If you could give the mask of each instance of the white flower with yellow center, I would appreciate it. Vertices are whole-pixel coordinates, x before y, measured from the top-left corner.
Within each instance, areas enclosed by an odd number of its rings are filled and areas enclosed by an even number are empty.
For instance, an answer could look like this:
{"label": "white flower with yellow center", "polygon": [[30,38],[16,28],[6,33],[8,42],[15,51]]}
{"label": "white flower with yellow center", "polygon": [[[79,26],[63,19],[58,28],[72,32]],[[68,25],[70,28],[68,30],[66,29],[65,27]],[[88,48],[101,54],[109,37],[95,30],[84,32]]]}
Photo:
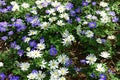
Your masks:
{"label": "white flower with yellow center", "polygon": [[51,69],[55,69],[58,68],[58,64],[60,64],[55,60],[51,60],[48,65],[49,65]]}
{"label": "white flower with yellow center", "polygon": [[88,30],[87,30],[85,34],[86,34],[86,37],[91,38],[95,35],[94,34],[92,31]]}
{"label": "white flower with yellow center", "polygon": [[97,43],[102,44],[102,40],[99,38],[96,39]]}
{"label": "white flower with yellow center", "polygon": [[62,75],[66,75],[68,73],[68,69],[63,67],[64,68],[60,68],[58,71],[59,74]]}
{"label": "white flower with yellow center", "polygon": [[56,24],[60,26],[62,26],[66,24],[62,21],[64,20],[58,20]]}
{"label": "white flower with yellow center", "polygon": [[54,1],[56,2],[52,2],[51,5],[54,7],[58,7],[60,4],[60,2]]}
{"label": "white flower with yellow center", "polygon": [[30,30],[28,33],[29,36],[36,35],[38,32],[34,30]]}
{"label": "white flower with yellow center", "polygon": [[71,40],[70,42],[69,38],[64,38],[62,42],[64,46],[65,45],[67,46],[71,44]]}
{"label": "white flower with yellow center", "polygon": [[37,49],[42,50],[46,49],[45,48],[45,44],[43,43],[38,43],[37,45]]}
{"label": "white flower with yellow center", "polygon": [[51,22],[53,22],[57,20],[57,17],[50,17],[49,20]]}
{"label": "white flower with yellow center", "polygon": [[49,22],[43,22],[41,25],[41,29],[44,29],[45,30],[49,28],[50,24]]}
{"label": "white flower with yellow center", "polygon": [[12,6],[12,11],[19,11],[19,5],[16,3],[18,2],[12,1],[11,4],[13,7]]}
{"label": "white flower with yellow center", "polygon": [[43,59],[40,65],[41,69],[46,68],[46,66],[47,62]]}
{"label": "white flower with yellow center", "polygon": [[28,42],[27,43],[32,39],[30,37],[26,37],[24,41],[24,42]]}
{"label": "white flower with yellow center", "polygon": [[23,3],[21,6],[26,9],[30,7],[31,6],[27,3]]}
{"label": "white flower with yellow center", "polygon": [[46,75],[43,73],[41,72],[43,71],[38,71],[36,79],[39,80],[43,80],[44,79]]}
{"label": "white flower with yellow center", "polygon": [[99,64],[97,64],[96,72],[97,71],[102,72],[105,72],[105,69],[101,63]]}
{"label": "white flower with yellow center", "polygon": [[69,35],[68,38],[70,41],[75,41],[75,39],[73,35]]}
{"label": "white flower with yellow center", "polygon": [[31,73],[27,75],[28,80],[35,80],[37,76],[37,73]]}
{"label": "white flower with yellow center", "polygon": [[65,77],[61,77],[57,80],[66,80],[66,78]]}
{"label": "white flower with yellow center", "polygon": [[110,57],[110,53],[106,51],[102,51],[104,52],[101,52],[100,56],[104,58],[109,58]]}
{"label": "white flower with yellow center", "polygon": [[33,51],[27,52],[27,56],[30,58],[38,58],[42,56],[41,51],[39,50],[31,50]]}
{"label": "white flower with yellow center", "polygon": [[20,64],[20,67],[22,71],[27,71],[30,66],[31,65],[27,62],[24,62]]}
{"label": "white flower with yellow center", "polygon": [[59,13],[63,13],[66,9],[65,10],[65,6],[60,5],[57,9],[57,10]]}
{"label": "white flower with yellow center", "polygon": [[59,14],[61,15],[58,17],[63,18],[66,20],[69,20],[69,15],[66,13],[61,13],[63,14]]}
{"label": "white flower with yellow center", "polygon": [[87,56],[86,59],[87,60],[86,63],[90,64],[90,65],[95,63],[97,59],[95,55],[91,54]]}
{"label": "white flower with yellow center", "polygon": [[103,7],[107,7],[108,5],[108,3],[102,1],[101,3],[100,1],[100,6]]}
{"label": "white flower with yellow center", "polygon": [[64,54],[60,55],[58,57],[58,62],[64,64],[69,60],[68,56],[67,56]]}
{"label": "white flower with yellow center", "polygon": [[116,37],[113,35],[109,35],[107,38],[110,40],[114,40]]}
{"label": "white flower with yellow center", "polygon": [[57,69],[54,69],[54,70],[50,72],[51,76],[51,79],[58,79],[60,75]]}

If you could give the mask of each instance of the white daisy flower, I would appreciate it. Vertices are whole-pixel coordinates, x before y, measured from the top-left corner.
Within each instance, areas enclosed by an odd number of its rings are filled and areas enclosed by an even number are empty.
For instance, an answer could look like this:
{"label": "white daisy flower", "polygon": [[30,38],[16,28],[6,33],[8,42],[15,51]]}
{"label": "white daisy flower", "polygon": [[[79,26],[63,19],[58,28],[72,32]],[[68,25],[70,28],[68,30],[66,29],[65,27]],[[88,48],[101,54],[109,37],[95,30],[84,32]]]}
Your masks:
{"label": "white daisy flower", "polygon": [[96,39],[97,43],[102,44],[102,40],[99,38]]}
{"label": "white daisy flower", "polygon": [[58,71],[59,74],[62,75],[66,75],[68,73],[68,69],[63,67],[64,68],[60,68]]}
{"label": "white daisy flower", "polygon": [[38,43],[37,45],[37,49],[42,50],[44,50],[46,45],[43,43]]}
{"label": "white daisy flower", "polygon": [[27,62],[24,62],[20,64],[20,67],[22,71],[27,71],[30,66],[31,65]]}
{"label": "white daisy flower", "polygon": [[86,37],[91,38],[95,35],[94,34],[92,31],[88,30],[87,30],[85,34],[86,34]]}
{"label": "white daisy flower", "polygon": [[37,73],[31,73],[27,75],[28,80],[35,80],[37,76]]}
{"label": "white daisy flower", "polygon": [[68,38],[70,41],[75,41],[75,39],[73,35],[69,35]]}
{"label": "white daisy flower", "polygon": [[16,3],[18,2],[12,1],[11,4],[13,7],[12,6],[12,11],[19,11],[19,5]]}
{"label": "white daisy flower", "polygon": [[44,79],[46,75],[43,73],[41,72],[43,71],[38,71],[36,79],[39,80],[43,80]]}
{"label": "white daisy flower", "polygon": [[33,51],[27,52],[27,56],[30,58],[37,58],[42,56],[41,51],[37,50],[31,50]]}
{"label": "white daisy flower", "polygon": [[91,54],[87,56],[86,59],[87,60],[86,63],[90,64],[90,65],[95,63],[97,59],[95,55]]}
{"label": "white daisy flower", "polygon": [[57,20],[57,17],[50,17],[49,20],[51,22],[53,22]]}
{"label": "white daisy flower", "polygon": [[97,71],[102,72],[105,72],[105,69],[101,63],[99,64],[97,64],[96,72]]}
{"label": "white daisy flower", "polygon": [[51,76],[51,80],[54,79],[58,79],[60,75],[57,69],[54,69],[54,70],[50,72]]}
{"label": "white daisy flower", "polygon": [[108,5],[108,3],[101,1],[100,4],[101,7],[107,7]]}
{"label": "white daisy flower", "polygon": [[58,57],[58,62],[64,64],[69,60],[68,56],[67,56],[64,54],[60,55]]}
{"label": "white daisy flower", "polygon": [[46,68],[46,66],[47,62],[43,59],[40,65],[41,69]]}
{"label": "white daisy flower", "polygon": [[38,32],[34,30],[29,30],[28,34],[29,36],[36,35]]}
{"label": "white daisy flower", "polygon": [[63,13],[65,10],[65,6],[60,5],[57,9],[57,10],[59,13]]}
{"label": "white daisy flower", "polygon": [[110,57],[110,53],[106,51],[102,51],[104,52],[101,52],[100,56],[107,59],[108,58]]}
{"label": "white daisy flower", "polygon": [[70,42],[69,38],[64,38],[62,42],[64,46],[65,45],[67,46],[71,44],[71,40]]}
{"label": "white daisy flower", "polygon": [[26,37],[24,41],[24,42],[28,43],[31,39],[30,37]]}
{"label": "white daisy flower", "polygon": [[26,8],[26,9],[30,7],[30,5],[29,4],[24,2],[21,6],[24,8]]}
{"label": "white daisy flower", "polygon": [[57,80],[66,80],[66,78],[65,77],[61,77]]}
{"label": "white daisy flower", "polygon": [[59,63],[55,60],[51,60],[48,65],[49,65],[51,69],[55,69],[58,68]]}
{"label": "white daisy flower", "polygon": [[0,62],[0,67],[3,67],[4,65],[4,63],[2,62]]}
{"label": "white daisy flower", "polygon": [[50,24],[49,22],[43,22],[41,25],[41,29],[44,29],[45,30],[49,28]]}
{"label": "white daisy flower", "polygon": [[51,4],[53,7],[57,7],[61,5],[60,2],[54,1],[56,2],[52,2]]}
{"label": "white daisy flower", "polygon": [[109,40],[114,40],[116,37],[113,35],[111,35],[107,37]]}
{"label": "white daisy flower", "polygon": [[56,24],[60,26],[62,26],[66,24],[62,21],[64,20],[58,20]]}

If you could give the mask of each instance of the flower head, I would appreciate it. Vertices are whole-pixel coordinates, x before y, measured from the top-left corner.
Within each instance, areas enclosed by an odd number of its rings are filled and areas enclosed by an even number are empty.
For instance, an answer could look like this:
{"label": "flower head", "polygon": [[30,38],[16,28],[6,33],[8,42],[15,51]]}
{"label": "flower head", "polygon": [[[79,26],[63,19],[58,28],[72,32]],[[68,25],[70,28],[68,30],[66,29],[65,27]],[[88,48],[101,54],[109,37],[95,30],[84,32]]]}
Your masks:
{"label": "flower head", "polygon": [[90,28],[96,28],[96,24],[97,26],[96,22],[89,22],[89,24],[88,24]]}
{"label": "flower head", "polygon": [[97,59],[95,55],[91,54],[87,56],[86,59],[87,60],[86,63],[90,64],[94,64],[95,63]]}

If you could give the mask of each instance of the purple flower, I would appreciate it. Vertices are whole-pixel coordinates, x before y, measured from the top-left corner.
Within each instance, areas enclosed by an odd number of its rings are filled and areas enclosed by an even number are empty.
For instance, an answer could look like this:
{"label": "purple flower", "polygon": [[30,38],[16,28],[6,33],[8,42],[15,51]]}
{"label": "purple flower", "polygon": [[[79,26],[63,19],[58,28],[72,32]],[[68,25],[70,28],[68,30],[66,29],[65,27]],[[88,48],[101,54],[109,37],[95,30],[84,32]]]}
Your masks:
{"label": "purple flower", "polygon": [[89,24],[88,24],[90,28],[96,28],[96,22],[89,22]]}
{"label": "purple flower", "polygon": [[38,17],[37,16],[33,17],[27,16],[26,19],[26,21],[32,24],[32,27],[40,26],[40,21]]}
{"label": "purple flower", "polygon": [[86,64],[86,60],[80,60],[80,63],[85,64]]}
{"label": "purple flower", "polygon": [[33,40],[34,41],[30,41],[29,44],[31,47],[36,47],[37,43]]}
{"label": "purple flower", "polygon": [[16,44],[16,41],[10,43],[10,47],[18,50],[21,48],[20,46]]}
{"label": "purple flower", "polygon": [[115,12],[113,11],[111,11],[110,13],[109,11],[109,15],[114,16],[115,16]]}
{"label": "purple flower", "polygon": [[112,22],[118,22],[119,18],[115,17],[113,17],[112,20]]}
{"label": "purple flower", "polygon": [[107,41],[105,39],[101,39],[102,43],[105,43]]}
{"label": "purple flower", "polygon": [[107,79],[106,75],[102,74],[100,74],[100,80],[106,80]]}
{"label": "purple flower", "polygon": [[22,50],[18,50],[18,55],[21,57],[24,53],[24,51]]}
{"label": "purple flower", "polygon": [[17,29],[17,33],[18,32],[25,30],[26,28],[25,24],[23,23],[21,19],[18,19],[13,23],[13,27],[14,25]]}
{"label": "purple flower", "polygon": [[87,6],[88,4],[88,2],[84,1],[82,1],[82,6]]}
{"label": "purple flower", "polygon": [[72,22],[71,18],[70,20],[69,18],[68,23],[71,24]]}
{"label": "purple flower", "polygon": [[0,80],[5,80],[6,76],[4,73],[0,73]]}
{"label": "purple flower", "polygon": [[38,71],[36,70],[32,70],[32,73],[38,73]]}
{"label": "purple flower", "polygon": [[78,6],[75,10],[76,13],[80,13],[81,12],[81,8],[79,7]]}
{"label": "purple flower", "polygon": [[76,17],[76,21],[79,22],[82,20],[78,17]]}
{"label": "purple flower", "polygon": [[11,80],[20,80],[19,76],[12,76],[8,79]]}
{"label": "purple flower", "polygon": [[56,48],[52,46],[51,47],[49,50],[49,54],[52,56],[58,55],[56,54],[58,53]]}
{"label": "purple flower", "polygon": [[16,41],[13,42],[11,42],[10,45],[11,48],[15,48],[16,44],[17,46]]}
{"label": "purple flower", "polygon": [[7,36],[5,36],[1,37],[1,39],[5,41],[9,38]]}
{"label": "purple flower", "polygon": [[90,75],[91,78],[95,78],[95,74],[93,73],[91,74]]}
{"label": "purple flower", "polygon": [[66,6],[67,9],[69,10],[73,8],[73,4],[69,2],[68,2]]}
{"label": "purple flower", "polygon": [[76,72],[80,72],[81,70],[82,69],[75,66],[74,69]]}
{"label": "purple flower", "polygon": [[68,59],[70,60],[66,61],[65,66],[67,67],[71,65],[72,63],[72,59]]}
{"label": "purple flower", "polygon": [[71,10],[70,13],[71,16],[74,17],[76,16],[76,12],[73,10]]}
{"label": "purple flower", "polygon": [[45,41],[43,36],[40,40],[40,43],[44,43]]}
{"label": "purple flower", "polygon": [[92,2],[92,5],[95,6],[96,6],[96,2]]}
{"label": "purple flower", "polygon": [[13,31],[9,31],[8,33],[9,37],[11,34],[12,36],[14,32]]}

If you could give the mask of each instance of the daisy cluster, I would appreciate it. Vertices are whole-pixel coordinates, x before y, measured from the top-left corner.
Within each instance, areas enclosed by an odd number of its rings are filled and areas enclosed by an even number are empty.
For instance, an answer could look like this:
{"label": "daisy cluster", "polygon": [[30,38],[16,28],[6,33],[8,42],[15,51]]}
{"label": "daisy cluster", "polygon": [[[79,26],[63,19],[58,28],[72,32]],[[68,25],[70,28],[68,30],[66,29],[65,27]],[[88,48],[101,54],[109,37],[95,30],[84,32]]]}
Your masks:
{"label": "daisy cluster", "polygon": [[[0,15],[1,13],[3,18],[0,18],[0,36],[1,40],[9,45],[9,49],[8,54],[0,54],[3,57],[0,57],[0,80],[6,80],[4,79],[15,80],[67,80],[66,76],[70,73],[75,72],[80,72],[83,68],[76,66],[72,60],[71,55],[70,56],[71,51],[67,50],[67,49],[71,48],[74,43],[80,42],[81,46],[82,48],[83,46],[83,52],[80,52],[83,54],[87,55],[83,60],[79,59],[81,64],[82,63],[90,67],[86,68],[91,70],[85,73],[95,79],[101,78],[99,79],[101,80],[107,80],[107,77],[105,73],[109,70],[105,62],[99,62],[103,59],[106,60],[111,59],[113,54],[115,54],[115,52],[114,48],[116,45],[117,39],[115,35],[115,30],[119,30],[117,22],[119,21],[119,20],[114,11],[113,12],[109,6],[109,3],[101,1],[102,2],[93,2],[90,0],[83,0],[79,6],[75,6],[73,3],[69,2],[63,3],[56,0],[55,1],[49,0],[33,0],[22,2],[17,1],[5,2],[4,0],[0,0]],[[6,21],[6,15],[8,15],[7,19]],[[75,54],[79,54],[79,53],[75,53]],[[11,62],[8,60],[12,60]],[[10,57],[5,57],[8,56]]]}

